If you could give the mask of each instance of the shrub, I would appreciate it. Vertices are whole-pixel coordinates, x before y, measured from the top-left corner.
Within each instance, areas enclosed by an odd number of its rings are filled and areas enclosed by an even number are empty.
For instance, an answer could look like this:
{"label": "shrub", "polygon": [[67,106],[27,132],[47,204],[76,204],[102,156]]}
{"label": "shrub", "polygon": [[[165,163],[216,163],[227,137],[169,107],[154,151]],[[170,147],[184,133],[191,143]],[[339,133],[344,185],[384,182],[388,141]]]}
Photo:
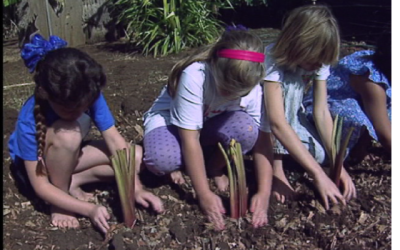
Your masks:
{"label": "shrub", "polygon": [[219,35],[223,24],[216,18],[216,14],[223,1],[214,1],[200,0],[196,1],[182,0],[116,0],[115,5],[120,10],[119,22],[126,25],[126,33],[130,41],[143,48],[144,55],[153,54],[153,56],[162,55],[166,55],[172,53],[176,53],[187,47],[195,47],[213,42]]}
{"label": "shrub", "polygon": [[259,6],[263,5],[267,6],[267,4],[268,0],[231,0],[230,2],[234,7],[243,6]]}

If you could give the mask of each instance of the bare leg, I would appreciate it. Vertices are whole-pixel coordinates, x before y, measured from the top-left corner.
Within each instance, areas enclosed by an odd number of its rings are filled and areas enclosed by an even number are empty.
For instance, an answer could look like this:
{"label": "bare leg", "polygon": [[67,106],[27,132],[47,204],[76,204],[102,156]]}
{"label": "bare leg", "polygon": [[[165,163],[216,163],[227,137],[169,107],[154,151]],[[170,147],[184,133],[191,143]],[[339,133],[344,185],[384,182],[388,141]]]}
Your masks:
{"label": "bare leg", "polygon": [[207,165],[207,170],[209,174],[214,180],[219,191],[226,191],[229,185],[229,180],[227,176],[225,175],[223,170],[226,165],[225,159],[220,151],[215,151],[215,153],[210,154],[211,156],[206,165]]}
{"label": "bare leg", "polygon": [[[49,178],[53,185],[65,192],[68,193],[72,175],[78,160],[82,138],[79,124],[76,122],[68,122],[59,120],[50,128],[48,128],[46,138],[46,150],[45,148],[46,164]],[[53,225],[64,228],[75,228],[79,227],[79,223],[75,215],[61,208],[53,206],[51,210],[51,220]]]}
{"label": "bare leg", "polygon": [[379,159],[379,157],[372,154],[373,153],[368,152],[368,147],[371,146],[372,142],[372,138],[369,134],[367,130],[368,129],[364,129],[358,141],[353,148],[351,152],[352,157],[354,157],[357,162],[360,162],[364,160],[371,161],[375,161]]}
{"label": "bare leg", "polygon": [[72,180],[70,186],[69,193],[76,198],[85,201],[89,201],[93,199],[93,194],[85,192],[81,189],[81,185],[97,182],[110,182],[114,180],[114,172],[112,168],[109,164],[109,152],[105,142],[103,141],[90,141],[86,146],[82,148],[82,155],[79,159],[79,162],[72,176]]}
{"label": "bare leg", "polygon": [[278,201],[282,203],[284,203],[286,199],[291,199],[294,195],[294,190],[287,179],[283,169],[282,155],[276,154],[274,155],[273,166],[273,183],[272,188],[273,194]]}
{"label": "bare leg", "polygon": [[[110,154],[104,141],[92,141],[82,149],[82,156],[79,160],[79,162],[75,170],[76,173],[73,175],[70,190],[71,194],[79,199],[91,199],[90,195],[82,191],[80,187],[85,184],[102,181],[114,181],[114,171],[109,164],[109,156]],[[142,162],[143,152],[140,146],[136,145],[135,148],[135,164],[136,168],[135,183],[135,200],[137,202],[145,207],[149,207],[151,205],[156,212],[163,212],[163,205],[161,200],[156,196],[150,192],[144,190],[139,177],[139,173],[142,168]]]}
{"label": "bare leg", "polygon": [[81,188],[82,185],[97,182],[110,182],[114,180],[114,172],[110,165],[99,165],[78,173],[73,174],[69,192],[71,195],[80,200],[89,201],[93,199],[93,194],[91,193],[84,192]]}

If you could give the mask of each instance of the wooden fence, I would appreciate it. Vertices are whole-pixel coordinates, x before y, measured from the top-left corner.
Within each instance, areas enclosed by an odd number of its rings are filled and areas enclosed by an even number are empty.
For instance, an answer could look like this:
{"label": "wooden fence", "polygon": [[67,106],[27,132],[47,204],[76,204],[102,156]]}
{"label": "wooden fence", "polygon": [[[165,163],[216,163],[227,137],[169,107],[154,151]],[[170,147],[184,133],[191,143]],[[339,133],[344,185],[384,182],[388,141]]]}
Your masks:
{"label": "wooden fence", "polygon": [[[62,38],[68,42],[69,46],[77,46],[82,44],[104,40],[107,32],[109,32],[109,27],[105,27],[111,21],[111,19],[107,4],[107,0],[28,0],[29,9],[27,13],[29,21],[33,22],[37,32],[47,38],[51,35],[56,35]],[[108,25],[115,28],[115,25]]]}

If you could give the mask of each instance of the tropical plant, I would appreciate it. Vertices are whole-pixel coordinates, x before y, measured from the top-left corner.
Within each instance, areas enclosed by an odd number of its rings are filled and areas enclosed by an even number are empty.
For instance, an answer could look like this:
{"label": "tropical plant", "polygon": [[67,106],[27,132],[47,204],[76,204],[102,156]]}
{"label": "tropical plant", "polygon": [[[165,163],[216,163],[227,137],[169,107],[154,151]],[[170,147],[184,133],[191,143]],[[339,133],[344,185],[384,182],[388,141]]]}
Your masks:
{"label": "tropical plant", "polygon": [[342,132],[343,118],[336,115],[334,121],[333,129],[332,134],[332,143],[331,147],[332,147],[330,159],[331,159],[331,166],[330,175],[332,180],[333,180],[338,188],[340,184],[340,177],[343,164],[346,152],[347,146],[349,142],[352,133],[355,127],[351,127],[346,137],[342,141]]}
{"label": "tropical plant", "polygon": [[217,10],[221,1],[213,1],[201,0],[197,1],[179,0],[116,0],[115,5],[119,12],[119,22],[126,26],[126,33],[131,42],[142,47],[144,55],[153,54],[153,56],[161,55],[165,55],[178,52],[185,48],[195,47],[213,42],[219,35],[222,28],[222,24],[216,17]]}
{"label": "tropical plant", "polygon": [[246,178],[243,157],[240,143],[239,143],[232,139],[226,152],[220,142],[218,145],[225,159],[227,165],[229,182],[230,190],[230,216],[235,219],[238,219],[245,216],[247,211],[247,191]]}
{"label": "tropical plant", "polygon": [[126,227],[131,228],[135,225],[136,220],[134,196],[135,188],[134,190],[135,182],[135,145],[131,145],[131,147],[120,150],[117,150],[115,154],[111,156],[111,161],[115,172],[115,176],[122,208],[123,211],[124,223]]}
{"label": "tropical plant", "polygon": [[8,7],[18,3],[19,2],[21,1],[19,0],[3,0],[3,7]]}
{"label": "tropical plant", "polygon": [[235,7],[244,5],[247,6],[259,6],[263,5],[267,6],[267,0],[230,0],[230,5],[234,6]]}

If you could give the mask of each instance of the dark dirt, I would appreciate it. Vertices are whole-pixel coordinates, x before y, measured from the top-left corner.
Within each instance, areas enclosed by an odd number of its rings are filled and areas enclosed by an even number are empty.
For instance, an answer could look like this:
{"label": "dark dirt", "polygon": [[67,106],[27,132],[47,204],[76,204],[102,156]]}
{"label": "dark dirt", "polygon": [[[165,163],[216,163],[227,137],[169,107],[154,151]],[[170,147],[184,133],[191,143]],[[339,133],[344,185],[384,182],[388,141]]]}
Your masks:
{"label": "dark dirt", "polygon": [[[27,190],[18,190],[9,171],[10,160],[6,145],[18,114],[18,106],[9,104],[13,100],[20,98],[19,103],[28,96],[29,87],[16,87],[4,90],[3,125],[3,249],[135,249],[139,250],[152,249],[192,249],[197,250],[260,249],[391,249],[391,161],[378,145],[372,149],[381,158],[375,162],[351,163],[348,169],[355,182],[359,198],[353,200],[345,207],[325,211],[316,196],[310,178],[294,163],[289,164],[289,179],[299,195],[296,200],[283,204],[279,204],[272,200],[269,212],[269,225],[259,229],[253,229],[250,224],[250,214],[238,222],[226,217],[227,229],[221,232],[214,231],[199,209],[190,184],[183,187],[168,184],[165,180],[145,172],[141,176],[145,187],[161,197],[165,205],[166,211],[164,215],[157,215],[143,208],[138,209],[139,220],[133,229],[118,227],[114,230],[110,241],[104,241],[103,235],[92,227],[89,219],[79,218],[82,228],[75,230],[61,230],[50,225],[49,207]],[[178,55],[158,58],[144,57],[120,44],[115,43],[90,45],[80,47],[105,67],[109,83],[103,91],[117,122],[117,127],[127,140],[138,142],[142,139],[142,115],[150,106],[167,80],[168,72],[176,61],[190,52],[183,52]],[[4,44],[3,71],[3,86],[32,82],[31,77],[19,58],[17,44],[10,42]],[[113,216],[110,223],[116,225],[122,222],[116,184],[97,184],[84,188],[95,193],[98,202],[108,207]],[[251,161],[247,161],[249,183],[254,183]],[[277,33],[273,30],[261,31],[265,38]],[[100,134],[95,130],[91,130],[90,137],[98,138]],[[227,194],[221,194],[227,206],[228,202]],[[347,43],[346,52],[357,47],[350,48]],[[254,188],[250,186],[250,192],[254,192]]]}

